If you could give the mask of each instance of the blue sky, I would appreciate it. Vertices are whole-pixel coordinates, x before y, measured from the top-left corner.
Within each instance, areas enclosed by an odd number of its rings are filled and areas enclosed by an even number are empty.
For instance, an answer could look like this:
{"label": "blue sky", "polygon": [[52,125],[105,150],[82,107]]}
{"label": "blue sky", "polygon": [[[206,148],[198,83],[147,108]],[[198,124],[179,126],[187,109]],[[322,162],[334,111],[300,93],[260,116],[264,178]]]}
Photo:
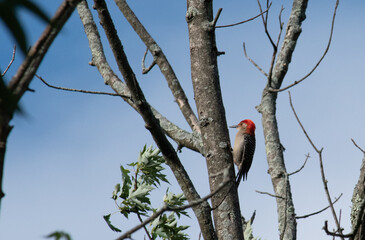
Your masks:
{"label": "blue sky", "polygon": [[[119,98],[64,92],[48,88],[36,78],[30,86],[36,93],[27,92],[20,103],[26,116],[16,115],[12,121],[14,128],[9,138],[5,164],[4,189],[6,196],[2,201],[0,220],[0,239],[41,239],[50,232],[60,229],[69,232],[74,239],[113,239],[120,235],[110,231],[101,216],[116,211],[111,195],[115,184],[120,182],[119,165],[135,161],[144,144],[154,144],[140,116]],[[337,211],[342,210],[342,222],[346,232],[350,231],[349,219],[352,191],[358,178],[362,155],[351,143],[350,138],[354,138],[360,146],[365,147],[364,126],[364,89],[363,68],[365,61],[364,1],[355,0],[350,2],[342,1],[339,5],[331,49],[318,69],[305,81],[291,90],[293,101],[300,118],[317,147],[324,147],[323,155],[326,174],[333,198],[345,194],[336,205]],[[260,102],[262,90],[265,84],[265,77],[244,58],[241,42],[245,41],[249,56],[267,71],[271,58],[271,46],[265,35],[260,19],[243,25],[216,31],[218,49],[227,53],[219,58],[219,68],[222,91],[228,123],[233,124],[250,117],[256,124],[257,145],[254,161],[246,182],[241,185],[239,191],[242,212],[247,219],[255,209],[257,213],[254,225],[254,234],[265,239],[274,239],[278,237],[275,199],[259,194],[254,190],[272,192],[271,180],[268,174],[260,115],[255,108]],[[303,171],[290,178],[297,215],[304,215],[328,206],[321,181],[318,158],[301,131],[290,109],[287,92],[279,93],[277,111],[281,140],[286,149],[285,156],[288,173],[301,167],[307,153],[312,155]],[[80,20],[76,11],[48,52],[38,71],[39,75],[54,85],[98,91],[110,91],[95,68],[88,66],[91,56]],[[167,56],[194,108],[192,86],[190,78],[189,44],[185,19],[186,1],[129,1],[132,8]],[[184,128],[188,127],[178,109],[163,77],[156,66],[148,75],[141,75],[141,61],[145,48],[112,1],[107,1],[130,62],[149,102],[172,121]],[[305,75],[315,64],[326,47],[335,0],[309,1],[306,21],[284,84],[289,84]],[[245,1],[215,1],[215,9],[224,8],[217,25],[241,21],[257,14],[258,8],[255,0]],[[180,156],[201,196],[209,193],[205,160],[198,154],[184,149]],[[324,221],[328,219],[331,228],[335,226],[329,211],[308,219],[298,220],[298,239],[322,239],[326,237],[322,229]],[[0,22],[0,67],[4,70],[10,60],[14,42]],[[34,43],[44,28],[44,24],[26,11],[19,11],[30,41]],[[285,8],[282,19],[286,24],[291,8],[290,1],[275,1],[270,12],[270,31],[275,38],[278,34],[277,15],[282,4]],[[180,190],[167,168],[166,172],[171,180],[171,186],[164,186],[152,197],[156,207],[161,206],[162,196],[166,187],[179,194]],[[116,214],[111,221],[124,231],[136,224],[136,219],[126,220]],[[36,1],[51,17],[62,1]],[[197,239],[199,232],[194,216],[190,219],[182,219],[182,224],[191,225],[189,232],[191,239]],[[13,65],[5,77],[10,79],[23,59],[19,50]],[[118,72],[111,53],[104,40],[104,48],[111,66]],[[142,239],[143,232],[134,235],[135,239]],[[233,128],[230,133],[232,141],[236,132]]]}

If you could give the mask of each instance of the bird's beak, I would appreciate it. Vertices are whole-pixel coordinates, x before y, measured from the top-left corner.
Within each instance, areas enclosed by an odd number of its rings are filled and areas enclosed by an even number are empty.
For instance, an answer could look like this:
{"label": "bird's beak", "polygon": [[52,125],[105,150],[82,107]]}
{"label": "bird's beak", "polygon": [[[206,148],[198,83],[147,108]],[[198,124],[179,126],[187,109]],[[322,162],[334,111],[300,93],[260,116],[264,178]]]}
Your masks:
{"label": "bird's beak", "polygon": [[229,126],[229,128],[237,128],[239,126],[237,125],[231,125],[233,126]]}

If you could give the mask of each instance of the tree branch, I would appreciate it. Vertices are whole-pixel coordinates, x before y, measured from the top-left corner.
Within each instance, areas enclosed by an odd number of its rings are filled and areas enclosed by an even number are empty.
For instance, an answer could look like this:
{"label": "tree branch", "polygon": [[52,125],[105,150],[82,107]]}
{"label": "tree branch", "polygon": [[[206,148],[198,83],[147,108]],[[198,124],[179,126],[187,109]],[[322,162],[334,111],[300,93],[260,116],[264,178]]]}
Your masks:
{"label": "tree branch", "polygon": [[147,69],[145,66],[145,62],[146,56],[148,52],[148,48],[147,48],[142,59],[142,74],[146,74],[155,66],[156,62],[154,59],[151,64]]}
{"label": "tree branch", "polygon": [[328,230],[328,221],[325,221],[325,223],[323,229],[326,233],[328,235],[335,237],[340,237],[341,239],[348,238],[352,238],[353,236],[353,234],[352,233],[348,234],[344,234],[340,233],[332,232]]}
{"label": "tree branch", "polygon": [[330,34],[327,46],[323,54],[319,60],[310,72],[300,79],[291,84],[286,87],[280,89],[276,89],[270,88],[269,91],[276,92],[281,92],[286,90],[298,84],[303,81],[307,78],[315,71],[322,61],[326,55],[329,50],[332,39],[334,26],[337,8],[339,3],[339,0],[337,0],[336,3],[333,15],[332,21]]}
{"label": "tree branch", "polygon": [[[269,12],[267,11],[265,15],[265,18],[263,14],[261,14],[261,16],[263,23],[265,31],[266,34],[268,38],[274,49],[277,48],[277,47],[273,41],[268,31],[267,25],[268,15]],[[262,6],[261,8],[260,0],[257,0],[258,5],[259,7],[260,13],[263,13]],[[270,4],[271,6],[271,3]]]}
{"label": "tree branch", "polygon": [[48,49],[53,42],[55,38],[58,34],[73,12],[76,6],[81,0],[65,0],[58,9],[54,16],[36,43],[32,46],[23,62],[15,75],[11,80],[8,85],[9,88],[18,99],[22,98],[21,97],[28,88],[29,84],[30,83],[40,64],[48,50]]}
{"label": "tree branch", "polygon": [[[329,208],[331,207],[329,206],[326,207],[320,210],[306,215],[300,216],[296,216],[296,219],[300,219],[309,217],[320,213],[328,209]],[[343,194],[341,193],[338,198],[337,197],[333,203],[334,204],[341,198]]]}
{"label": "tree branch", "polygon": [[127,20],[143,42],[147,47],[153,56],[156,63],[159,67],[161,72],[164,76],[173,95],[182,113],[192,130],[200,133],[200,129],[197,118],[192,109],[190,105],[183,89],[172,67],[168,61],[162,50],[152,37],[147,31],[131,9],[125,0],[115,0],[115,2]]}
{"label": "tree branch", "polygon": [[304,168],[306,164],[308,159],[310,158],[310,154],[308,153],[306,156],[306,158],[302,166],[297,170],[293,172],[288,174],[288,176],[294,175],[295,174],[299,172]]}
{"label": "tree branch", "polygon": [[[276,106],[277,94],[266,90],[271,87],[276,88],[280,88],[289,66],[298,39],[301,32],[301,25],[304,20],[308,1],[306,0],[293,0],[292,8],[288,22],[284,39],[280,51],[277,55],[273,68],[272,73],[269,77],[265,88],[263,89],[261,103],[256,108],[262,115],[262,124],[264,133],[268,168],[275,194],[278,196],[285,196],[286,200],[276,198],[280,239],[295,239],[297,232],[297,225],[295,217],[295,209],[291,193],[290,184],[285,164],[283,150],[280,140],[276,112]],[[266,19],[262,16],[264,24],[267,19],[267,14]],[[273,47],[276,45],[271,41]]]}
{"label": "tree branch", "polygon": [[98,91],[93,91],[78,89],[68,88],[55,86],[50,84],[47,82],[41,77],[36,74],[34,75],[39,79],[47,86],[51,88],[57,89],[60,90],[75,92],[85,93],[92,94],[102,95],[117,96],[125,98],[127,98],[131,99],[131,97],[130,96],[122,95],[115,93],[102,92]]}
{"label": "tree branch", "polygon": [[216,28],[216,24],[223,9],[221,8],[219,8],[217,13],[212,23],[212,27],[215,28]]}
{"label": "tree branch", "polygon": [[267,192],[264,192],[256,190],[255,191],[260,194],[268,195],[275,198],[285,199],[285,197],[275,195]]}
{"label": "tree branch", "polygon": [[261,16],[267,12],[268,12],[272,4],[271,2],[270,4],[266,10],[251,18],[247,19],[246,20],[231,24],[225,25],[215,26],[215,28],[223,28],[235,26],[246,23],[255,19]]}
{"label": "tree branch", "polygon": [[5,75],[11,66],[15,59],[16,47],[16,45],[14,45],[11,59],[8,65],[4,71],[1,75],[1,76],[5,76]]}
{"label": "tree branch", "polygon": [[351,138],[351,140],[356,147],[364,154],[365,154],[365,150],[364,150],[360,147],[359,147],[355,141]]}
{"label": "tree branch", "polygon": [[[92,64],[96,66],[105,83],[109,85],[115,92],[121,96],[131,96],[130,92],[125,83],[123,83],[113,71],[107,61],[104,52],[99,33],[89,8],[85,2],[83,2],[78,5],[78,13],[83,24],[86,35],[88,39],[92,57]],[[158,119],[166,134],[176,142],[181,145],[198,152],[204,153],[202,147],[201,139],[199,134],[192,134],[183,130],[171,122],[151,106],[153,113]],[[130,106],[137,110],[135,105],[130,98],[123,98]]]}
{"label": "tree branch", "polygon": [[243,42],[243,48],[245,57],[254,65],[257,69],[267,77],[270,76],[257,64],[248,56],[246,51],[245,42]]}
{"label": "tree branch", "polygon": [[342,229],[340,225],[339,220],[338,218],[332,202],[328,187],[328,182],[325,176],[323,164],[322,155],[323,148],[322,147],[319,151],[307,133],[298,116],[297,115],[293,105],[292,102],[290,91],[288,92],[289,96],[289,100],[291,108],[294,114],[297,121],[305,135],[308,140],[319,156],[320,168],[321,172],[322,180],[329,205],[331,209],[332,214],[337,227],[337,231],[341,234],[342,234]]}

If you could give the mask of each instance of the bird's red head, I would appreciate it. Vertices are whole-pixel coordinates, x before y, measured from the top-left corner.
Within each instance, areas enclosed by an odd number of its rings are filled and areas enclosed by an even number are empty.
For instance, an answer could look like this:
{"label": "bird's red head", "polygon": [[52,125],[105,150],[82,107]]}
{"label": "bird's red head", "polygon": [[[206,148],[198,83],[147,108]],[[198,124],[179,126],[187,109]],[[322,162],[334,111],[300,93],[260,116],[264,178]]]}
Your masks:
{"label": "bird's red head", "polygon": [[249,119],[246,119],[242,121],[238,124],[237,128],[238,127],[245,127],[245,133],[247,133],[251,135],[255,135],[255,131],[256,127],[253,121]]}

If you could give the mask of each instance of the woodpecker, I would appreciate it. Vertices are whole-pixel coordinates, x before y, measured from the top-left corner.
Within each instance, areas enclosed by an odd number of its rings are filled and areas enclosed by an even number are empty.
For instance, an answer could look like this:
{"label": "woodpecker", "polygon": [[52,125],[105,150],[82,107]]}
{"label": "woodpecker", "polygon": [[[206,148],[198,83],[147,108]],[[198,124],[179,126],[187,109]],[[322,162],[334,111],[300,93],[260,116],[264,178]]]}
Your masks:
{"label": "woodpecker", "polygon": [[247,177],[248,172],[251,166],[255,150],[256,141],[255,138],[255,131],[256,127],[253,121],[248,119],[245,119],[238,124],[230,127],[232,128],[236,128],[238,131],[236,135],[233,150],[233,159],[238,168],[238,172],[236,180],[236,184],[238,185],[242,177],[243,182]]}

